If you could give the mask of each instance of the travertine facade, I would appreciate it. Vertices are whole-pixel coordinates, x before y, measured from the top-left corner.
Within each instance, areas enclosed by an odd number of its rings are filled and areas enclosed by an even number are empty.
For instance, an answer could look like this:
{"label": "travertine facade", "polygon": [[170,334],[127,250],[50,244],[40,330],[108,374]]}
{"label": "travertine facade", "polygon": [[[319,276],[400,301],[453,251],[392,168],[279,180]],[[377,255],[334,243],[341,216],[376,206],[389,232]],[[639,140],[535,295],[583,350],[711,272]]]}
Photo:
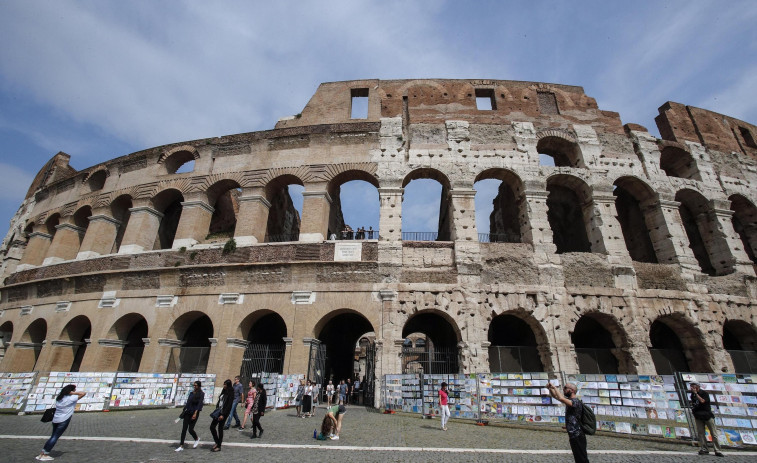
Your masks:
{"label": "travertine facade", "polygon": [[[624,373],[654,373],[667,367],[700,371],[734,371],[729,350],[753,351],[757,348],[755,258],[757,251],[757,127],[736,119],[676,103],[662,105],[657,121],[663,140],[634,124],[621,125],[618,113],[602,110],[578,87],[538,83],[484,80],[365,80],[322,84],[300,115],[280,120],[274,130],[184,142],[140,151],[78,172],[68,167],[68,155],[59,152],[39,173],[4,242],[1,330],[6,348],[0,371],[81,369],[102,371],[118,369],[125,348],[144,345],[139,371],[166,371],[174,346],[210,346],[208,369],[223,379],[238,372],[245,344],[269,338],[286,345],[284,372],[305,372],[314,339],[333,345],[353,345],[366,331],[376,333],[376,374],[400,373],[402,341],[412,333],[424,332],[436,347],[458,348],[460,372],[489,372],[491,345],[535,347],[543,370],[579,371],[581,349],[598,349],[597,364]],[[327,239],[343,226],[338,187],[357,178],[377,187],[380,205],[380,238],[346,243]],[[437,180],[443,187],[437,242],[402,241],[402,188],[419,177]],[[480,240],[475,223],[474,183],[485,178],[502,180],[489,238]],[[304,185],[302,218],[297,214],[286,191],[289,184]],[[367,115],[352,119],[352,103],[367,98]],[[187,161],[195,162],[192,173],[173,173]],[[232,235],[237,247],[232,253],[221,250]],[[657,348],[682,352],[652,358]],[[555,167],[540,164],[540,154],[552,157]]]}

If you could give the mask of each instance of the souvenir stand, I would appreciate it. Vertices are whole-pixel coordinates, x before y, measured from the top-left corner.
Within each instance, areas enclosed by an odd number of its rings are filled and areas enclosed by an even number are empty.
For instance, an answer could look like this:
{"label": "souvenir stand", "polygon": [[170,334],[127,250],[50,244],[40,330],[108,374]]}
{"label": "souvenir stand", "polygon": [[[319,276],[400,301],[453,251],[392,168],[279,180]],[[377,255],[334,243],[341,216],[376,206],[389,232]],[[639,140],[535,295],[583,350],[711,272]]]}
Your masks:
{"label": "souvenir stand", "polygon": [[215,403],[215,389],[214,385],[216,380],[216,374],[203,374],[181,373],[178,378],[174,400],[175,406],[183,407],[185,403],[189,393],[193,391],[193,385],[195,381],[200,381],[202,389],[205,394],[203,404],[211,404]]}
{"label": "souvenir stand", "polygon": [[39,376],[37,384],[28,396],[24,409],[25,412],[43,411],[48,408],[54,406],[56,398],[63,387],[69,384],[75,384],[77,391],[82,391],[87,393],[77,403],[75,411],[101,411],[105,409],[117,374],[113,372],[50,372],[49,374]]}
{"label": "souvenir stand", "polygon": [[[555,424],[564,424],[564,406],[550,397],[546,384],[550,381],[549,374],[542,372],[532,373],[502,373],[478,374],[480,401],[479,405],[481,419],[500,421],[515,421],[532,423]],[[552,384],[560,387],[561,380],[551,379]]]}
{"label": "souvenir stand", "polygon": [[25,372],[23,373],[0,373],[0,409],[21,411],[28,395],[33,389],[37,372]]}
{"label": "souvenir stand", "polygon": [[177,375],[172,373],[135,373],[119,372],[116,377],[110,397],[110,408],[141,407],[152,407],[172,405],[176,391]]}

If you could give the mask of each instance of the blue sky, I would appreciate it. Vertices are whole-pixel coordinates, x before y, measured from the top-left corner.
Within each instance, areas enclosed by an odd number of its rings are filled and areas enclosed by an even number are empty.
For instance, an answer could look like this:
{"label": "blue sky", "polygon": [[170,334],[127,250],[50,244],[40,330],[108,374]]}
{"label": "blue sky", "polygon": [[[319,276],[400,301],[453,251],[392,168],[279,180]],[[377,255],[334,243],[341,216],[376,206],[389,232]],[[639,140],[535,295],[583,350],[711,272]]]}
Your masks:
{"label": "blue sky", "polygon": [[[539,81],[579,85],[605,109],[619,112],[623,121],[642,124],[657,134],[653,120],[660,105],[670,100],[721,112],[755,124],[757,116],[757,1],[545,1],[515,2],[375,1],[345,0],[324,2],[184,1],[67,1],[4,0],[0,7],[0,226],[4,230],[23,198],[34,174],[59,150],[72,155],[71,165],[79,170],[111,158],[164,143],[272,128],[280,117],[299,113],[321,82],[368,78],[473,78]],[[434,190],[422,185],[407,191],[403,231],[435,231]],[[376,191],[349,185],[343,198],[346,220],[354,227],[377,223]],[[376,208],[364,207],[366,197]]]}

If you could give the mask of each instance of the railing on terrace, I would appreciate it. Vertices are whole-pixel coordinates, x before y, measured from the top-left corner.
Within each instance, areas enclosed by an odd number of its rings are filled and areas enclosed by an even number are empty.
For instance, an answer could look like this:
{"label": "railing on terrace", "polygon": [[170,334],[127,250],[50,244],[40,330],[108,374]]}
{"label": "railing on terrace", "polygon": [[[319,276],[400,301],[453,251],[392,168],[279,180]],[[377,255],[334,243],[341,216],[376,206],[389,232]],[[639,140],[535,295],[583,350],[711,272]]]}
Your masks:
{"label": "railing on terrace", "polygon": [[289,234],[265,235],[264,242],[291,242],[295,241],[295,242],[299,240],[299,233],[291,233]]}
{"label": "railing on terrace", "polygon": [[458,373],[458,357],[459,353],[457,347],[435,347],[430,349],[425,347],[402,347],[402,373],[451,374]]}
{"label": "railing on terrace", "polygon": [[489,346],[489,361],[490,371],[494,373],[533,372],[538,372],[543,371],[543,367],[537,347],[525,346]]}
{"label": "railing on terrace", "polygon": [[329,236],[331,240],[371,240],[378,239],[379,235],[378,230],[365,230],[361,231],[343,231],[339,233],[333,233]]}
{"label": "railing on terrace", "polygon": [[438,237],[438,232],[401,232],[401,239],[404,241],[437,241]]}
{"label": "railing on terrace", "polygon": [[519,234],[513,233],[478,233],[479,242],[484,243],[493,243],[497,242],[502,243],[519,243],[521,240]]}

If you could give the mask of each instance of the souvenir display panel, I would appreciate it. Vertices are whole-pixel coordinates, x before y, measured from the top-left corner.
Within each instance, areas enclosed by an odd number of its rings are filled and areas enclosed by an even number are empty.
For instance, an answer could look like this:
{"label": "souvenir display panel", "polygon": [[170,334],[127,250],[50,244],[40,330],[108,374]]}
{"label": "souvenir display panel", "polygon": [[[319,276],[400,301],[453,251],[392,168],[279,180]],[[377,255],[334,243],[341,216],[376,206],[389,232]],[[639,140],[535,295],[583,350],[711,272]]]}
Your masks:
{"label": "souvenir display panel", "polygon": [[479,415],[479,396],[477,375],[447,374],[426,374],[422,375],[423,383],[423,414],[436,416],[440,414],[439,399],[438,392],[441,388],[441,383],[446,382],[448,386],[448,404],[450,412],[450,417],[472,419],[477,419]]}
{"label": "souvenir display panel", "polygon": [[41,411],[54,406],[56,397],[64,386],[71,384],[75,384],[78,391],[86,392],[86,395],[79,400],[76,406],[75,411],[103,411],[108,400],[116,377],[116,373],[88,372],[51,372],[45,376],[40,376],[36,386],[28,396],[24,411],[28,412]]}
{"label": "souvenir display panel", "polygon": [[402,375],[386,375],[385,380],[385,386],[386,408],[390,410],[395,410],[413,413],[423,413],[421,382],[418,374],[404,374]]}
{"label": "souvenir display panel", "polygon": [[[295,406],[295,400],[297,391],[300,384],[300,380],[305,378],[305,374],[295,374],[291,375],[277,375],[276,381],[275,402],[270,395],[267,400],[270,407],[275,403],[275,408],[284,408],[292,406]],[[266,387],[266,392],[269,392]]]}
{"label": "souvenir display panel", "polygon": [[[547,385],[550,380],[547,373],[538,372],[534,373],[504,373],[478,374],[480,401],[480,411],[481,419],[492,420],[517,421],[536,423],[564,424],[565,407],[557,401],[550,397]],[[561,388],[561,379],[551,379],[552,384]]]}
{"label": "souvenir display panel", "polygon": [[201,374],[181,373],[178,379],[174,401],[174,405],[183,407],[188,397],[189,393],[193,391],[193,385],[195,381],[200,381],[202,390],[205,394],[203,404],[210,404],[214,403],[215,382],[216,378],[216,374]]}
{"label": "souvenir display panel", "polygon": [[24,373],[0,373],[0,409],[10,409],[21,410],[23,406],[28,394],[32,391],[37,372],[26,372]]}
{"label": "souvenir display panel", "polygon": [[117,374],[110,398],[110,408],[115,408],[157,406],[164,406],[172,404],[176,392],[177,374],[143,373],[124,373]]}
{"label": "souvenir display panel", "polygon": [[[718,437],[720,444],[726,446],[734,446],[757,445],[757,374],[703,374],[681,373],[681,377],[688,389],[690,381],[698,381],[701,388],[710,394],[711,406],[720,435]],[[688,407],[690,394],[687,389],[686,399]],[[708,441],[712,437],[707,433]]]}

